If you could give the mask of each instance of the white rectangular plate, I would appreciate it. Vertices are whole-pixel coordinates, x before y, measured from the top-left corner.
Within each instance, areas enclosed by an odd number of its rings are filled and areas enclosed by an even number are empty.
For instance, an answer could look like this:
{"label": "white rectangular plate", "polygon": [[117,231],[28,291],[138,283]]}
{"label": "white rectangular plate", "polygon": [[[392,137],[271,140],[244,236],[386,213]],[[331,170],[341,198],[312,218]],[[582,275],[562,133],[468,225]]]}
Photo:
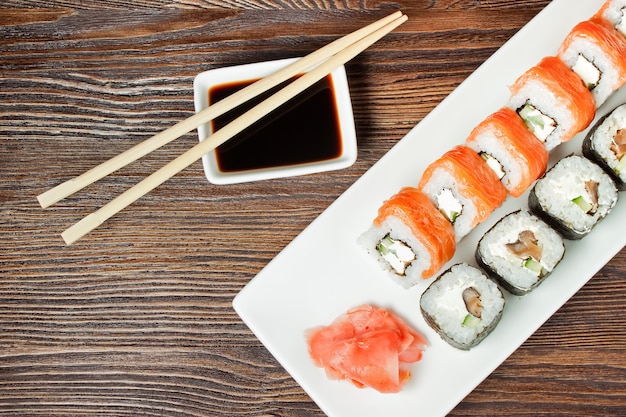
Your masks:
{"label": "white rectangular plate", "polygon": [[[424,169],[449,149],[463,142],[474,126],[505,104],[509,96],[508,87],[515,79],[545,56],[555,54],[561,42],[575,24],[592,16],[602,6],[603,0],[555,0],[490,58],[299,235],[234,298],[234,308],[253,332],[326,414],[333,417],[424,416],[443,416],[453,408],[530,336],[626,244],[623,222],[626,217],[626,203],[623,197],[611,213],[583,241],[567,241],[564,259],[546,281],[525,297],[506,295],[506,305],[502,319],[494,331],[479,345],[467,353],[446,345],[424,321],[419,310],[419,297],[432,278],[407,291],[390,281],[356,243],[357,237],[370,226],[380,205],[403,186],[416,185]],[[315,367],[308,355],[305,334],[306,329],[327,324],[350,308],[369,302],[392,310],[425,335],[430,344],[421,361],[412,366],[413,376],[399,394],[382,394],[370,389],[359,389],[344,381],[329,381],[322,369]],[[465,261],[475,265],[474,253],[478,240],[486,230],[505,214],[527,206],[527,194],[516,199],[510,198],[484,223],[463,239],[451,264]],[[585,132],[553,151],[550,164],[570,153],[579,153]],[[624,88],[607,101],[598,112],[599,117],[626,100]]]}

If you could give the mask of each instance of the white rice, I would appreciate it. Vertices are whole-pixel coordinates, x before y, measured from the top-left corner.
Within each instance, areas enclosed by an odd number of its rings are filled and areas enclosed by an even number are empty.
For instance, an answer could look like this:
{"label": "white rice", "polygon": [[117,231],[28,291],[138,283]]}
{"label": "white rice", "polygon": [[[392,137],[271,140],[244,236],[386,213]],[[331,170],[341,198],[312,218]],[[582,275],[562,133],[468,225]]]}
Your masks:
{"label": "white rice", "polygon": [[[422,272],[430,267],[431,263],[431,258],[430,254],[420,240],[418,236],[414,236],[409,228],[398,218],[394,216],[389,216],[384,221],[379,228],[374,225],[359,237],[357,243],[362,247],[373,257],[378,260],[381,267],[393,281],[399,284],[405,288],[409,288],[416,284],[422,280]],[[395,271],[379,252],[377,248],[378,243],[389,234],[392,239],[401,241],[410,246],[417,258],[406,268],[404,276],[397,274]]]}
{"label": "white rice", "polygon": [[515,158],[511,156],[506,148],[496,134],[492,131],[485,129],[476,136],[474,141],[466,142],[466,145],[478,153],[484,152],[490,155],[498,161],[501,165],[505,174],[501,179],[501,182],[508,191],[515,189],[519,184],[522,179],[522,172],[527,170],[527,166],[521,166]]}
{"label": "white rice", "polygon": [[[468,349],[478,343],[491,332],[499,320],[505,303],[502,293],[497,285],[478,269],[466,264],[457,264],[434,281],[421,296],[420,305],[422,312],[431,326],[449,343],[455,347],[462,349]],[[478,291],[483,309],[480,322],[475,328],[464,326],[463,321],[469,313],[462,298],[463,291],[471,286]]]}
{"label": "white rice", "polygon": [[579,55],[583,55],[587,60],[597,67],[601,74],[599,82],[591,91],[597,107],[600,107],[604,102],[620,85],[620,74],[618,69],[613,66],[610,57],[607,56],[605,52],[594,43],[585,38],[578,38],[573,41],[568,49],[560,53],[559,57],[571,68],[576,64]]}
{"label": "white rice", "polygon": [[563,105],[553,93],[548,86],[538,79],[532,79],[527,82],[517,93],[511,96],[507,105],[510,108],[516,111],[528,103],[535,107],[545,115],[556,121],[556,127],[552,133],[547,137],[544,145],[549,152],[563,142],[563,133],[571,130],[575,122],[575,116],[571,114],[566,105]]}
{"label": "white rice", "polygon": [[[599,155],[614,172],[619,162],[615,154],[611,149],[613,138],[617,133],[618,130],[626,129],[626,104],[618,107],[597,126],[592,133],[591,140],[592,149]],[[622,170],[618,175],[622,182],[626,182],[626,170]]]}
{"label": "white rice", "polygon": [[[572,230],[579,234],[586,234],[603,218],[607,215],[617,202],[618,193],[612,179],[597,165],[583,157],[573,155],[562,159],[536,183],[534,190],[539,203],[544,211],[559,219]],[[585,188],[585,181],[594,181],[599,183],[598,190],[598,207],[595,214],[587,214],[571,201],[579,196],[587,196],[588,194]]]}
{"label": "white rice", "polygon": [[463,207],[461,213],[455,220],[453,226],[457,243],[474,228],[476,221],[477,211],[471,199],[463,195],[458,191],[457,184],[457,180],[451,172],[443,168],[439,167],[433,171],[432,175],[429,181],[423,186],[422,191],[427,194],[433,203],[437,206],[437,196],[445,189],[450,189],[455,198],[461,203]]}
{"label": "white rice", "polygon": [[612,0],[609,5],[605,10],[602,17],[608,21],[619,31],[624,35],[626,35],[626,22],[623,22],[623,9],[626,8],[626,0]]}
{"label": "white rice", "polygon": [[[526,211],[522,210],[505,216],[485,234],[478,244],[477,256],[503,280],[509,284],[504,287],[512,287],[514,293],[521,295],[526,293],[537,285],[553,270],[563,257],[565,249],[561,236],[543,221]],[[508,249],[506,245],[517,241],[520,233],[526,230],[532,231],[538,242],[542,255],[540,262],[542,267],[546,272],[543,278],[523,266],[523,261]]]}

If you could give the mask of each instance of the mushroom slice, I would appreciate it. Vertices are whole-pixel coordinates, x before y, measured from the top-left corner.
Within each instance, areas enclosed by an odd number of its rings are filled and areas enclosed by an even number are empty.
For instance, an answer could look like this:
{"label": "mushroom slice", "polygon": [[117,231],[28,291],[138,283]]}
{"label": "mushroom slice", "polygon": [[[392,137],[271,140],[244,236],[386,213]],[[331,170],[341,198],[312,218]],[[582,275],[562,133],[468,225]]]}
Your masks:
{"label": "mushroom slice", "polygon": [[611,150],[615,153],[617,159],[621,159],[621,158],[626,152],[626,130],[622,129],[618,129],[616,133],[612,140]]}
{"label": "mushroom slice", "polygon": [[506,244],[507,249],[514,254],[524,260],[530,257],[540,262],[542,257],[542,250],[538,243],[538,241],[534,234],[531,230],[524,230],[519,233],[517,241]]}
{"label": "mushroom slice", "polygon": [[542,249],[538,242],[538,241],[534,234],[531,230],[524,230],[519,233],[517,241],[506,244],[507,249],[522,260],[522,265],[536,275],[542,277],[545,272],[541,263],[542,253]]}
{"label": "mushroom slice", "polygon": [[481,318],[483,307],[481,303],[480,294],[474,287],[466,287],[462,293],[462,297],[466,307],[467,311],[473,316],[477,318]]}
{"label": "mushroom slice", "polygon": [[591,208],[588,214],[595,214],[597,210],[598,206],[598,189],[599,183],[595,181],[585,181],[585,188],[589,195],[591,201],[590,202]]}

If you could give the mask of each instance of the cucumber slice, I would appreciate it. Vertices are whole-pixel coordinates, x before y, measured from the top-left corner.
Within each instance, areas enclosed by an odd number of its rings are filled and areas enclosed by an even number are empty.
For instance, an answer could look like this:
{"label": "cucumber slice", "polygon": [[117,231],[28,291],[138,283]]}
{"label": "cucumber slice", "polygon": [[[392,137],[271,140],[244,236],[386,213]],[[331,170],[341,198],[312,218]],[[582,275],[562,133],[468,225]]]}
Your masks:
{"label": "cucumber slice", "polygon": [[451,223],[455,223],[454,222],[459,215],[459,213],[454,211],[448,213],[444,212],[444,215],[446,215]]}
{"label": "cucumber slice", "polygon": [[523,106],[519,113],[520,117],[534,130],[534,126],[542,129],[545,127],[545,122],[541,116],[533,106],[527,104]]}
{"label": "cucumber slice", "polygon": [[467,314],[464,319],[462,323],[462,325],[469,328],[476,329],[480,323],[481,319],[472,315],[473,314]]}
{"label": "cucumber slice", "polygon": [[539,276],[541,275],[543,269],[542,265],[533,258],[529,256],[524,262],[524,267]]}
{"label": "cucumber slice", "polygon": [[398,275],[404,276],[407,268],[417,257],[410,247],[403,242],[394,239],[387,235],[377,244],[376,248],[382,257]]}
{"label": "cucumber slice", "polygon": [[588,202],[581,196],[579,196],[571,200],[572,202],[578,206],[586,213],[587,213],[592,210],[593,206]]}
{"label": "cucumber slice", "polygon": [[386,255],[390,253],[394,253],[392,247],[395,242],[388,235],[382,239],[377,246],[377,249],[382,256]]}
{"label": "cucumber slice", "polygon": [[518,115],[522,118],[527,126],[531,131],[540,141],[545,142],[547,138],[556,128],[556,121],[548,116],[544,114],[532,105],[527,103],[518,110]]}

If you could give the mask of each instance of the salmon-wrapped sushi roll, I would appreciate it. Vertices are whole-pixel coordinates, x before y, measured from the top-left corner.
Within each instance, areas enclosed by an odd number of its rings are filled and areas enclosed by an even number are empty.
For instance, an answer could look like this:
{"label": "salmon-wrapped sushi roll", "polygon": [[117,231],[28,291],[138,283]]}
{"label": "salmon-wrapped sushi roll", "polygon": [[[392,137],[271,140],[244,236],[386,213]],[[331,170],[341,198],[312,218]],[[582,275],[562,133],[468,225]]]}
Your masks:
{"label": "salmon-wrapped sushi roll", "polygon": [[517,111],[529,128],[538,139],[543,142],[548,152],[560,144],[569,140],[589,125],[595,116],[596,105],[591,93],[578,76],[559,58],[550,56],[543,59],[535,66],[528,70],[518,78],[510,88],[511,96],[507,106]]}
{"label": "salmon-wrapped sushi roll", "polygon": [[410,288],[421,280],[435,275],[453,256],[456,249],[456,242],[453,228],[426,195],[413,187],[405,187],[385,202],[379,209],[378,214],[369,230],[359,237],[359,244],[375,257],[393,280],[406,288]]}
{"label": "salmon-wrapped sushi roll", "polygon": [[609,96],[626,82],[626,39],[619,33],[605,19],[592,19],[578,23],[563,41],[559,49],[558,56],[580,77],[591,92],[596,103],[596,107],[600,107]]}
{"label": "salmon-wrapped sushi roll", "polygon": [[607,0],[593,18],[596,19],[603,19],[610,23],[616,30],[624,36],[626,36],[626,21],[625,17],[626,13],[626,0]]}
{"label": "salmon-wrapped sushi roll", "polygon": [[517,197],[524,193],[528,187],[546,171],[549,157],[547,149],[529,130],[523,121],[514,110],[505,107],[493,113],[475,127],[466,140],[466,145],[471,148],[481,156],[498,176],[510,195]]}
{"label": "salmon-wrapped sushi roll", "polygon": [[503,203],[507,196],[507,190],[494,172],[480,156],[470,148],[460,144],[446,153],[440,158],[427,167],[418,185],[419,189],[426,193],[437,207],[453,225],[457,242],[459,241],[480,223],[488,218],[493,211]]}

